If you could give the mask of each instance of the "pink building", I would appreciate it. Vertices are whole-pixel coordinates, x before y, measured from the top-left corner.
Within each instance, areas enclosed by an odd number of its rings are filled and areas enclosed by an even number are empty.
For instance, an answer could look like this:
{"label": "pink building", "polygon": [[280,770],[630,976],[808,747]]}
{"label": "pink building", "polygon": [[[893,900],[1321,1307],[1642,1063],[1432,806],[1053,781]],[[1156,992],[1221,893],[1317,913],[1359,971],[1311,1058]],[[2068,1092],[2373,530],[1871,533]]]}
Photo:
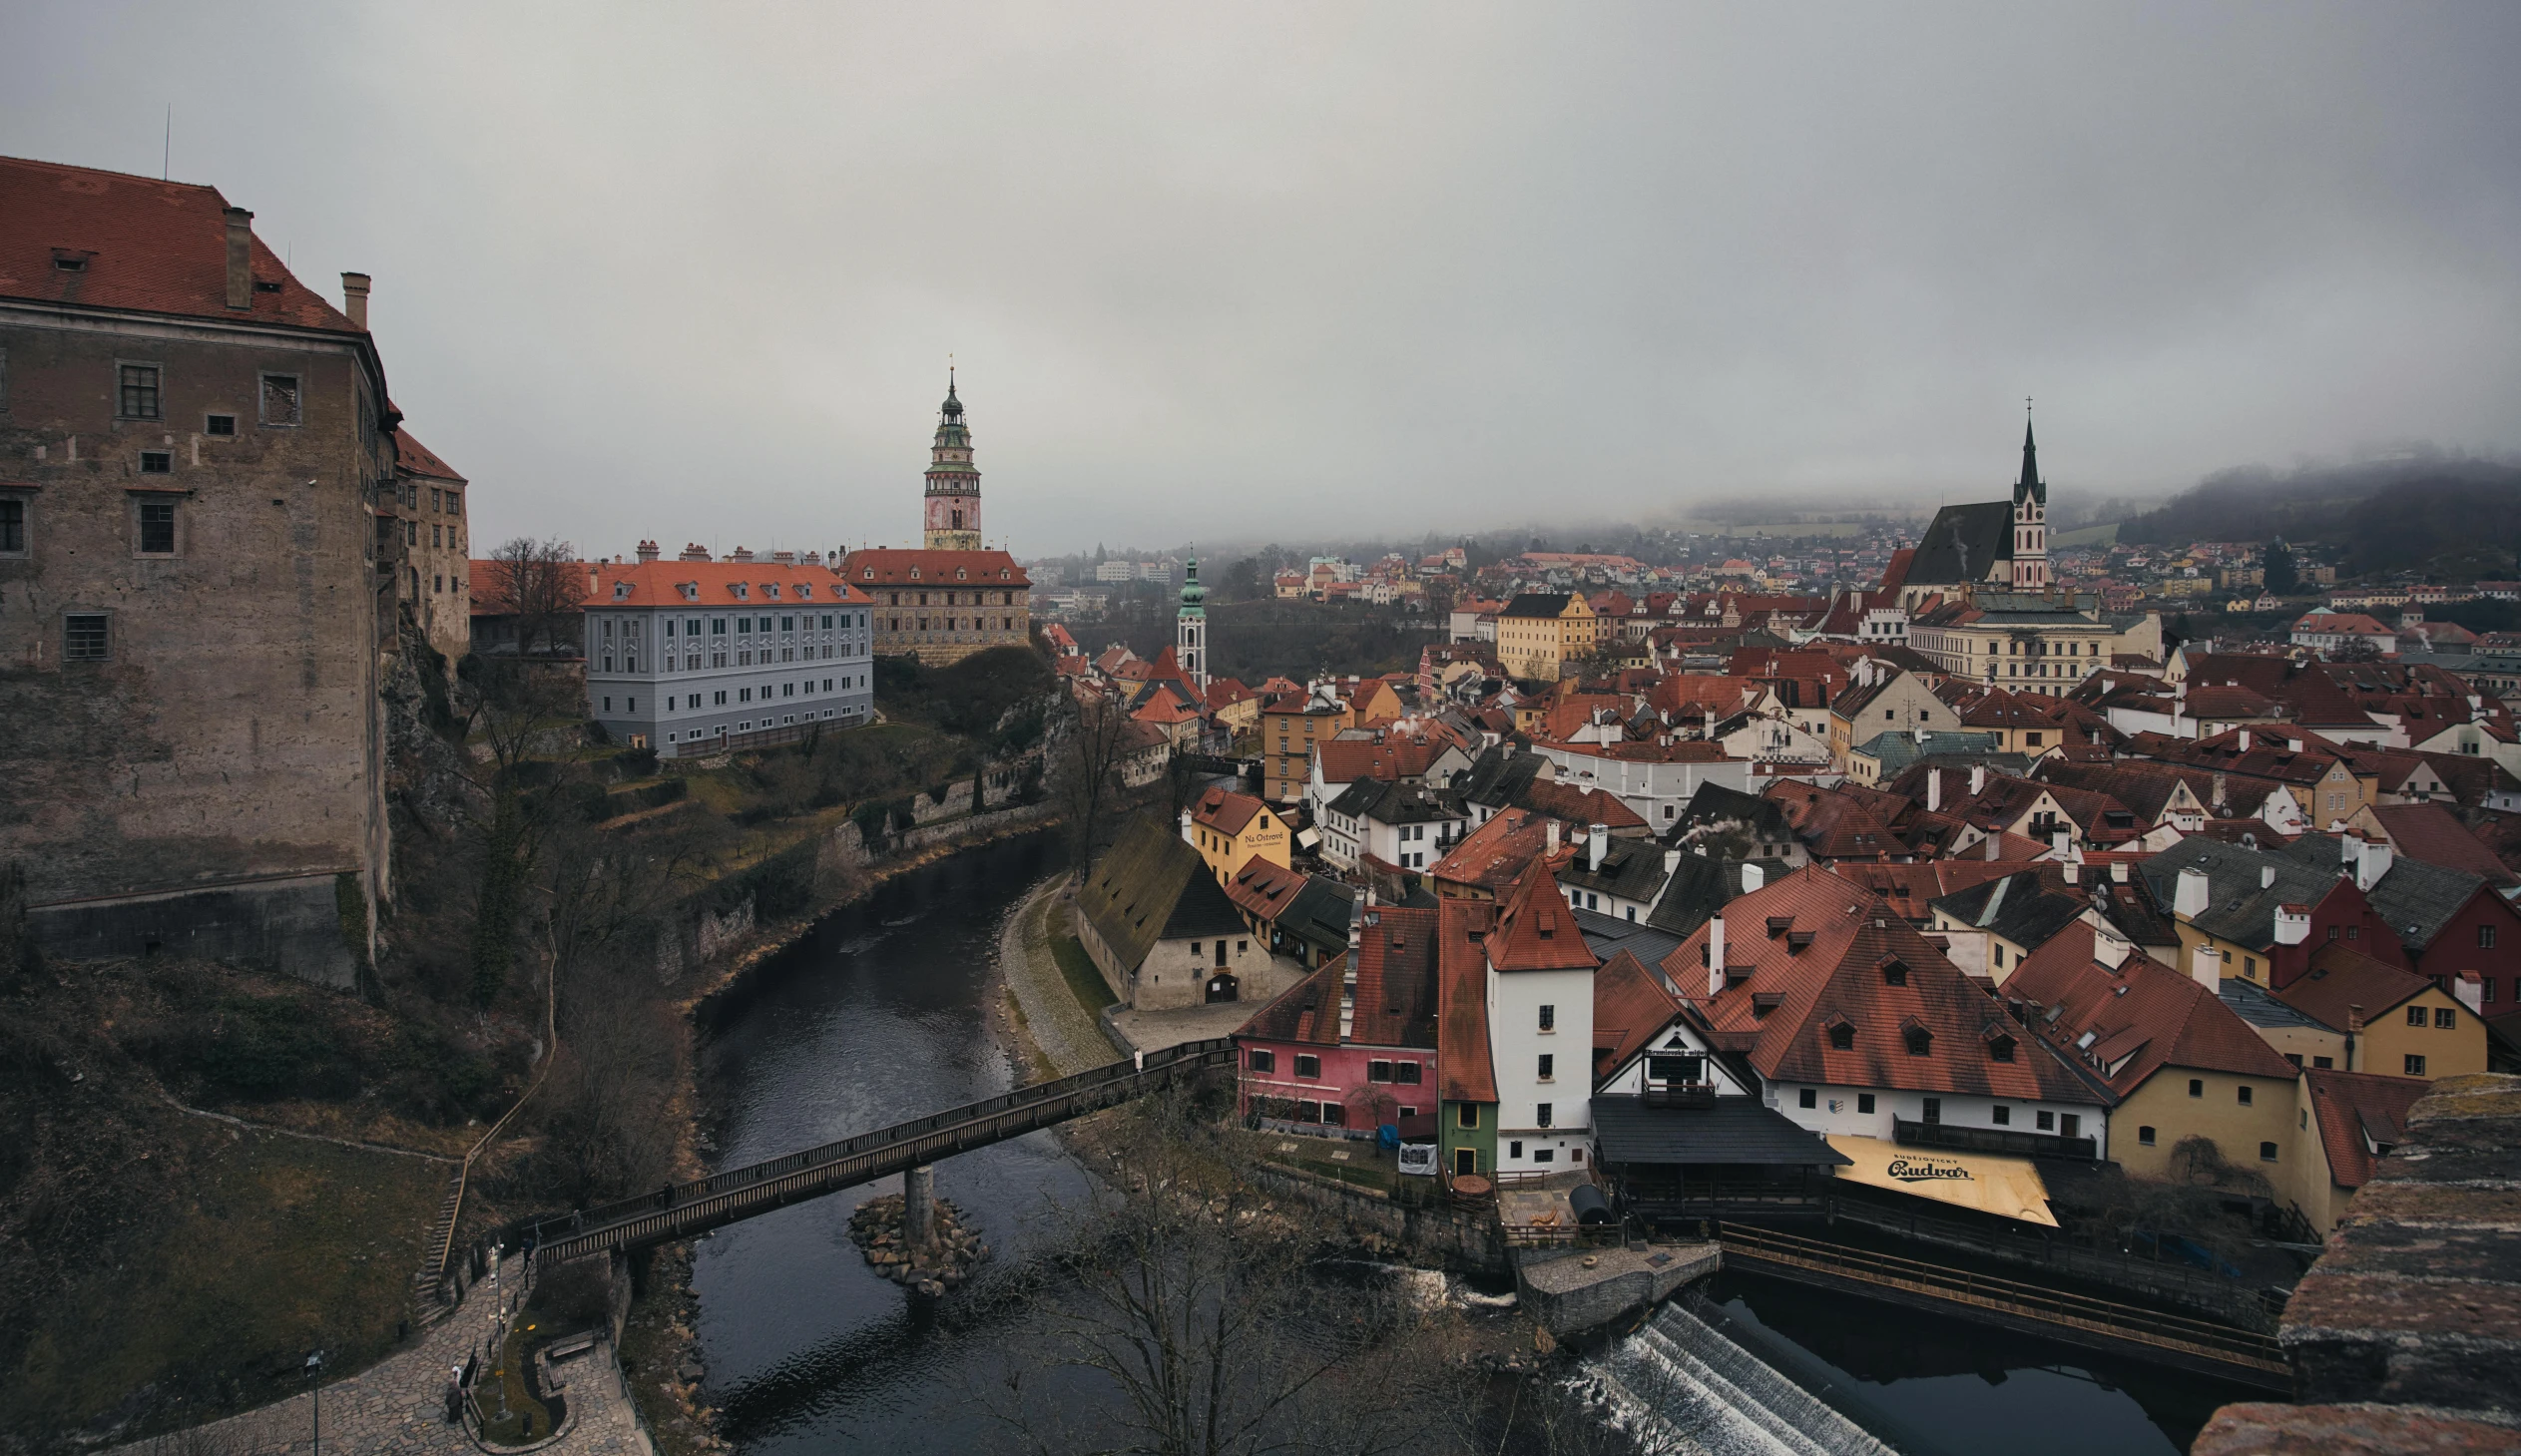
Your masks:
{"label": "pink building", "polygon": [[1375,905],[1361,902],[1351,923],[1349,949],[1272,1001],[1237,1032],[1241,1105],[1246,1117],[1274,1130],[1330,1137],[1371,1138],[1381,1126],[1395,1126],[1403,1138],[1433,1138],[1436,1130],[1436,911]]}

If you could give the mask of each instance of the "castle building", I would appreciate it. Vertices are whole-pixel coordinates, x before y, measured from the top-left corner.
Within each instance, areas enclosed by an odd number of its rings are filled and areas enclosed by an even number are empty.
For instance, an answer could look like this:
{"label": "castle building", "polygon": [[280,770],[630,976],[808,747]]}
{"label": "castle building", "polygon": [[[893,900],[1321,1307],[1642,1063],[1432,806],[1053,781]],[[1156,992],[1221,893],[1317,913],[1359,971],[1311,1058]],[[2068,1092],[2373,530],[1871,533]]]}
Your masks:
{"label": "castle building", "polygon": [[848,553],[841,571],[846,584],[869,599],[874,656],[915,656],[930,666],[942,666],[989,649],[1030,643],[1029,577],[1007,551],[982,547],[979,475],[962,403],[950,376],[925,477],[922,548],[870,548]]}
{"label": "castle building", "polygon": [[1206,591],[1197,579],[1197,564],[1195,556],[1186,563],[1185,583],[1181,590],[1177,624],[1176,660],[1184,678],[1204,700],[1209,688],[1210,676],[1206,652],[1208,644],[1208,626],[1204,604]]}
{"label": "castle building", "polygon": [[28,930],[49,953],[67,959],[166,954],[239,961],[347,988],[372,951],[373,907],[391,893],[382,680],[396,668],[413,530],[398,515],[398,418],[367,316],[369,277],[345,272],[339,306],[301,281],[217,189],[20,159],[0,159],[0,711],[14,758],[0,816],[0,862],[24,867]]}

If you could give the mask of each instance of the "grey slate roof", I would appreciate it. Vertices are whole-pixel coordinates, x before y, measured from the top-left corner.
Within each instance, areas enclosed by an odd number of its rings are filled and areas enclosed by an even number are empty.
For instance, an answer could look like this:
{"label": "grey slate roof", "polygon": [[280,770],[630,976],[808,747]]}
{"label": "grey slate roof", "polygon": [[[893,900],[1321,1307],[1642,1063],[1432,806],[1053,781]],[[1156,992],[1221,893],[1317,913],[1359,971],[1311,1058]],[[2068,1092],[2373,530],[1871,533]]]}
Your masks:
{"label": "grey slate roof", "polygon": [[2322,1028],[2323,1023],[2274,997],[2259,984],[2240,978],[2224,978],[2218,987],[2218,994],[2223,1003],[2253,1026],[2263,1028]]}
{"label": "grey slate roof", "polygon": [[1598,1096],[1591,1099],[1592,1120],[1601,1160],[1614,1165],[1666,1165],[1838,1166],[1852,1163],[1820,1138],[1754,1097],[1719,1097],[1713,1107],[1697,1109],[1651,1108],[1634,1096]]}
{"label": "grey slate roof", "polygon": [[[1744,861],[1721,859],[1685,852],[1664,893],[1647,917],[1646,924],[1686,939],[1730,901],[1742,895]],[[1782,864],[1766,866],[1766,873],[1771,876],[1785,873]]]}
{"label": "grey slate roof", "polygon": [[1732,822],[1741,823],[1755,840],[1766,842],[1789,843],[1796,837],[1779,804],[1763,796],[1733,789],[1710,780],[1701,783],[1671,829],[1662,836],[1676,841],[1689,837],[1692,831]]}
{"label": "grey slate roof", "polygon": [[1150,816],[1134,816],[1091,870],[1078,893],[1078,906],[1123,964],[1135,971],[1158,941],[1195,936],[1232,935],[1249,927],[1197,852],[1174,831]]}
{"label": "grey slate roof", "polygon": [[1355,779],[1326,805],[1327,811],[1397,825],[1460,820],[1467,817],[1460,796],[1451,790],[1396,780]]}
{"label": "grey slate roof", "polygon": [[1567,609],[1571,593],[1521,593],[1512,598],[1498,615],[1501,618],[1557,618]]}
{"label": "grey slate roof", "polygon": [[1642,905],[1653,905],[1664,884],[1666,848],[1650,839],[1609,839],[1600,870],[1587,869],[1588,855],[1583,840],[1578,840],[1576,858],[1556,875],[1562,886],[1580,888],[1603,894],[1613,894]]}
{"label": "grey slate roof", "polygon": [[1550,762],[1540,754],[1502,744],[1486,749],[1454,783],[1464,802],[1499,810],[1513,805]]}
{"label": "grey slate roof", "polygon": [[[1879,733],[1852,749],[1878,762],[1881,780],[1886,783],[1912,764],[1926,758],[1949,760],[1948,766],[1963,766],[1985,761],[2007,773],[2027,770],[2029,760],[2023,755],[2003,752],[2000,733],[1971,730],[1916,731],[1892,730]],[[2017,760],[2022,767],[2011,766]]]}
{"label": "grey slate roof", "polygon": [[1943,506],[1934,517],[1916,549],[1905,580],[1907,585],[1941,585],[1984,581],[1997,561],[2011,561],[2012,506],[2009,500]]}
{"label": "grey slate roof", "polygon": [[1930,907],[1967,925],[1983,928],[2026,950],[2034,950],[2076,919],[2085,907],[2081,900],[2044,891],[2037,870],[2024,870],[1933,899]]}
{"label": "grey slate roof", "polygon": [[1628,950],[1656,976],[1668,979],[1660,969],[1662,960],[1686,941],[1688,937],[1654,926],[1650,920],[1632,921],[1589,910],[1572,910],[1573,915],[1588,945],[1605,964],[1623,949]]}
{"label": "grey slate roof", "polygon": [[1321,876],[1309,876],[1305,885],[1296,892],[1274,922],[1280,931],[1333,954],[1345,951],[1352,904],[1358,890]]}
{"label": "grey slate roof", "polygon": [[[2479,875],[2394,854],[2389,868],[2365,895],[2368,901],[2410,952],[2421,952],[2442,928],[2487,882]],[[2339,839],[2328,834],[2306,834],[2282,851],[2284,856],[2333,874],[2340,865]]]}
{"label": "grey slate roof", "polygon": [[[2184,867],[2203,867],[2209,878],[2208,909],[2194,920],[2206,933],[2243,945],[2263,947],[2273,944],[2274,915],[2279,904],[2296,903],[2315,907],[2330,891],[2337,876],[2332,868],[2316,867],[2285,855],[2193,835],[2139,864],[2137,869],[2156,905],[2168,916],[2175,902],[2178,874]],[[2263,884],[2264,871],[2273,869],[2272,884]],[[2326,851],[2334,860],[2334,843],[2330,840]]]}

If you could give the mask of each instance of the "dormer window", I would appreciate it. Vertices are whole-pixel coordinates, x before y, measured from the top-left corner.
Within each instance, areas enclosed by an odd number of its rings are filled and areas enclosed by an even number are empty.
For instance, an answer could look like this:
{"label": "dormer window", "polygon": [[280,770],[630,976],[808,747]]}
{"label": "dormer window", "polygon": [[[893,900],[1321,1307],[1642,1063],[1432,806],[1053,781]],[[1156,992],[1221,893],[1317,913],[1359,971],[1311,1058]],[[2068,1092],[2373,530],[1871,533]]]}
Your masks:
{"label": "dormer window", "polygon": [[862,570],[862,580],[872,581],[876,575],[870,566]]}
{"label": "dormer window", "polygon": [[732,586],[733,594],[740,600],[749,600],[749,584],[737,583]]}
{"label": "dormer window", "polygon": [[962,568],[958,568],[956,574],[956,580],[967,580],[967,571]]}
{"label": "dormer window", "polygon": [[631,594],[631,585],[626,582],[618,582],[614,584],[613,595],[614,600],[618,602],[627,600]]}
{"label": "dormer window", "polygon": [[921,579],[921,573],[919,567],[913,566],[908,573],[910,579],[915,581]]}
{"label": "dormer window", "polygon": [[1825,1029],[1830,1049],[1842,1051],[1852,1050],[1855,1036],[1855,1026],[1842,1017],[1835,1017]]}
{"label": "dormer window", "polygon": [[52,253],[55,269],[69,273],[84,273],[92,253],[84,250],[57,248]]}
{"label": "dormer window", "polygon": [[699,587],[697,583],[687,583],[679,584],[680,592],[686,601],[697,601],[699,596]]}
{"label": "dormer window", "polygon": [[1908,982],[1908,968],[1900,961],[1894,958],[1885,960],[1881,966],[1883,982],[1886,986],[1906,986]]}
{"label": "dormer window", "polygon": [[1903,1024],[1902,1035],[1907,1054],[1922,1058],[1931,1054],[1933,1035],[1929,1029],[1912,1018]]}
{"label": "dormer window", "polygon": [[799,584],[797,588],[797,596],[801,599],[810,599],[812,595],[812,589],[810,584]]}
{"label": "dormer window", "polygon": [[2011,1035],[2000,1032],[1994,1032],[1987,1037],[1988,1053],[1992,1061],[2008,1063],[2015,1061],[2016,1041]]}
{"label": "dormer window", "polygon": [[1007,580],[1011,579],[1011,571],[1002,567],[1001,574],[1001,580]]}

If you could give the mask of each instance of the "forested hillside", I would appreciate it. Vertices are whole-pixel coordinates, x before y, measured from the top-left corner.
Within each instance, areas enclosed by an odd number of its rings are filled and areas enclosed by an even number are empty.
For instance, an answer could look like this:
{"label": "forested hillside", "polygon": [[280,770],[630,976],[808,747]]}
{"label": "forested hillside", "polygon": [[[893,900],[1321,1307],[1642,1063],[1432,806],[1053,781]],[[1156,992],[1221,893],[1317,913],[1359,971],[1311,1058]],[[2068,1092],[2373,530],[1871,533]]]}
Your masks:
{"label": "forested hillside", "polygon": [[2260,467],[2219,472],[2158,508],[2125,521],[2117,538],[2122,543],[2184,544],[2196,540],[2261,541],[2275,537],[2334,548],[2341,570],[2351,573],[2416,569],[2490,575],[2511,571],[2521,547],[2521,465],[2484,460],[2432,457],[2303,468],[2282,474]]}

